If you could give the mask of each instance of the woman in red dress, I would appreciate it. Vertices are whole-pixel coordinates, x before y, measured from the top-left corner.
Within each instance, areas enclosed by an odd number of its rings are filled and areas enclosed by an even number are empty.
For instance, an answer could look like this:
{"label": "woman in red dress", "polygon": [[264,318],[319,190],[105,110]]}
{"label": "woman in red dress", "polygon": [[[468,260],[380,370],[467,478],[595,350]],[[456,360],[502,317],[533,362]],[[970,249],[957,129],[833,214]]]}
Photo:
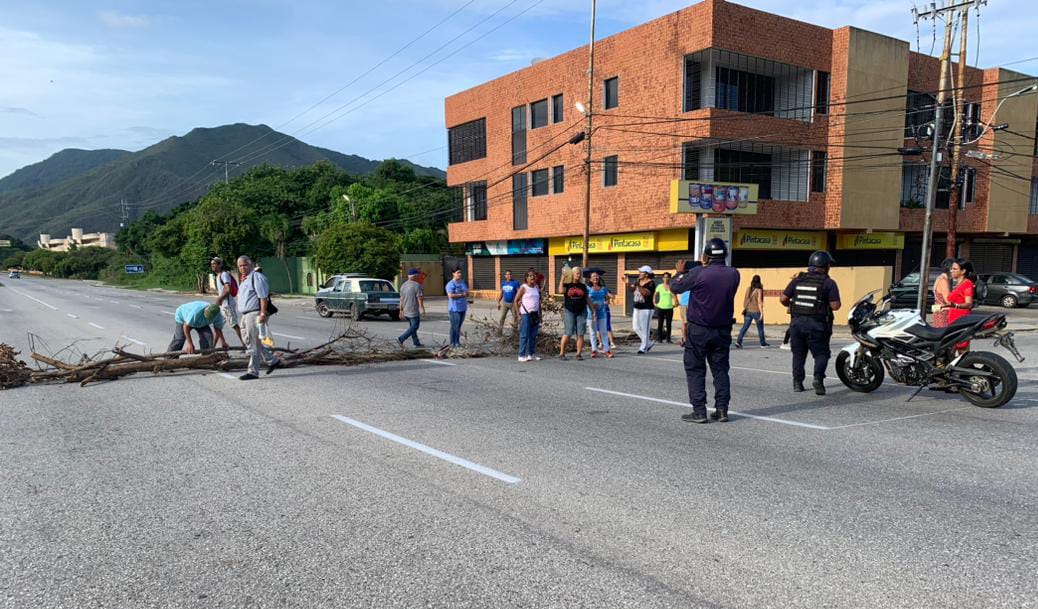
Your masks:
{"label": "woman in red dress", "polygon": [[[972,263],[963,259],[958,259],[951,267],[951,276],[956,285],[948,297],[948,304],[944,306],[948,311],[948,321],[949,325],[970,313],[974,305],[975,283],[976,277]],[[968,341],[955,346],[962,351],[968,350],[969,346]]]}

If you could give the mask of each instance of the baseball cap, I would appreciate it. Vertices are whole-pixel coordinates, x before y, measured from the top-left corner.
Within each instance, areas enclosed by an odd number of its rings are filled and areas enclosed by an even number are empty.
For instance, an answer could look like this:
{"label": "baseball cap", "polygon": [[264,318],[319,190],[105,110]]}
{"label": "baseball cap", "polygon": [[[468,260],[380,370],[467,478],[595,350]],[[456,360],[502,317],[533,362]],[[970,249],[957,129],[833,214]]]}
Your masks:
{"label": "baseball cap", "polygon": [[637,270],[640,272],[651,274],[653,273],[653,269],[649,266],[647,265],[643,265]]}
{"label": "baseball cap", "polygon": [[204,316],[207,321],[211,321],[215,319],[220,313],[220,307],[215,304],[211,304],[205,308],[204,312]]}
{"label": "baseball cap", "polygon": [[412,268],[407,271],[407,275],[410,276],[414,276],[420,274],[420,269],[416,268]]}
{"label": "baseball cap", "polygon": [[223,263],[224,261],[218,256],[213,256],[215,257],[211,258],[210,262],[218,262]]}

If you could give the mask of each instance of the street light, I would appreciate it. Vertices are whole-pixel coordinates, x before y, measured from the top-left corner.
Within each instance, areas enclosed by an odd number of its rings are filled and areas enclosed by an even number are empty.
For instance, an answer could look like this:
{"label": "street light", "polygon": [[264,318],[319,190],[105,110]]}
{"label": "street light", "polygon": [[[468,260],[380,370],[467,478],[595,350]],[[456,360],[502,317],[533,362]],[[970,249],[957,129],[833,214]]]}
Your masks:
{"label": "street light", "polygon": [[585,116],[590,115],[587,109],[583,103],[579,101],[575,102],[575,107],[578,112]]}

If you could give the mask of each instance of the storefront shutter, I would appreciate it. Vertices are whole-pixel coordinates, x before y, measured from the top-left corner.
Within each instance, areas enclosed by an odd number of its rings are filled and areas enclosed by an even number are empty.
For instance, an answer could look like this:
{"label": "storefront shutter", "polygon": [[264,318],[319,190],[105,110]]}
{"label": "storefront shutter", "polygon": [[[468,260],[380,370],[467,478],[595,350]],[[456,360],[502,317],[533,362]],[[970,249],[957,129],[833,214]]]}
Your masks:
{"label": "storefront shutter", "polygon": [[496,290],[498,287],[497,283],[495,257],[487,256],[482,257],[473,257],[473,281],[472,289],[479,290]]}
{"label": "storefront shutter", "polygon": [[970,258],[978,274],[998,272],[1006,272],[1011,271],[1013,255],[1013,245],[1000,243],[983,243],[973,242],[970,249]]}

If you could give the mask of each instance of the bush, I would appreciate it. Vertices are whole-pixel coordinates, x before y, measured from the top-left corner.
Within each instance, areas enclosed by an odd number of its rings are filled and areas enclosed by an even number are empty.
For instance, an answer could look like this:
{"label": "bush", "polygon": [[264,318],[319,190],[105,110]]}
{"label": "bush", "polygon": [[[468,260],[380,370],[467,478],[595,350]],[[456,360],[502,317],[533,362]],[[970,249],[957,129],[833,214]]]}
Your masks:
{"label": "bush", "polygon": [[345,224],[335,224],[321,233],[317,240],[314,260],[317,266],[329,274],[353,272],[364,273],[372,277],[391,279],[399,272],[400,253],[393,233],[364,222]]}

